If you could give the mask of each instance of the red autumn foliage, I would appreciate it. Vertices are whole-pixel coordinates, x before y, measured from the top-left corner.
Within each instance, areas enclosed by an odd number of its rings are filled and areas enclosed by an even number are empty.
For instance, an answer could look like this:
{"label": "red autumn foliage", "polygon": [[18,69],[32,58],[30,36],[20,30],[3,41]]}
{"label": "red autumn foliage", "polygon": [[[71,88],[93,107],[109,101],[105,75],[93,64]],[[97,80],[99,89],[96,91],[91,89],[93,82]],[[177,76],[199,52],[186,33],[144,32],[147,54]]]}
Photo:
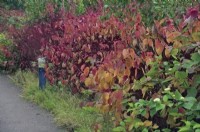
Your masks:
{"label": "red autumn foliage", "polygon": [[31,26],[27,26],[19,30],[15,29],[14,27],[10,27],[10,31],[9,31],[11,36],[12,36],[14,44],[14,49],[10,52],[12,52],[12,58],[16,61],[14,61],[16,66],[24,70],[24,69],[31,68],[31,61],[36,61],[37,58],[40,53],[41,44],[40,41],[42,38],[38,32],[37,28],[38,24],[38,23]]}
{"label": "red autumn foliage", "polygon": [[[187,18],[182,19],[180,23],[176,26],[172,20],[168,19],[164,19],[160,21],[155,21],[155,24],[151,31],[149,28],[143,26],[139,15],[135,15],[135,19],[128,18],[125,18],[124,24],[120,31],[122,40],[126,40],[128,46],[122,50],[116,50],[108,54],[104,59],[103,63],[99,66],[97,71],[89,76],[85,81],[85,85],[95,92],[101,93],[100,101],[97,102],[97,105],[103,113],[111,112],[111,111],[115,113],[116,125],[120,122],[123,117],[121,95],[115,93],[121,90],[122,97],[126,98],[127,94],[134,96],[138,99],[143,99],[147,100],[158,94],[157,92],[160,90],[157,86],[152,86],[155,88],[146,90],[145,88],[137,89],[134,83],[142,77],[145,77],[145,74],[152,68],[149,64],[154,61],[156,56],[162,56],[160,62],[173,60],[173,49],[180,49],[184,54],[185,50],[182,47],[187,44],[199,41],[198,36],[194,35],[200,31],[200,21],[195,18],[191,18],[192,20],[188,27],[186,25],[182,25]],[[187,37],[188,41],[182,40],[182,36]],[[183,110],[179,108],[179,112],[183,112]],[[149,81],[148,77],[145,81]],[[134,25],[130,24],[134,23]],[[129,100],[132,98],[128,98]]]}
{"label": "red autumn foliage", "polygon": [[[199,15],[199,11],[193,8],[188,11],[189,19],[186,16],[177,26],[172,19],[164,19],[160,21],[155,21],[155,24],[151,30],[142,23],[141,15],[135,10],[133,14],[131,8],[125,10],[126,17],[120,20],[113,16],[104,22],[100,18],[102,11],[89,11],[85,14],[80,16],[75,16],[69,13],[60,12],[55,14],[51,12],[47,21],[38,23],[31,27],[24,30],[22,37],[22,40],[17,41],[18,47],[17,47],[21,52],[21,65],[31,60],[34,60],[39,53],[33,54],[34,49],[39,49],[46,58],[48,63],[46,69],[46,76],[51,84],[57,84],[60,82],[64,85],[70,85],[70,89],[74,93],[80,92],[85,89],[89,89],[95,93],[100,93],[100,99],[94,103],[92,102],[88,103],[88,107],[95,105],[100,108],[103,113],[114,112],[116,124],[123,118],[123,109],[122,102],[127,93],[135,95],[136,99],[149,99],[154,96],[157,97],[157,93],[159,89],[155,89],[148,93],[148,90],[144,89],[134,89],[134,82],[144,76],[152,67],[150,67],[150,63],[155,60],[155,56],[162,56],[163,61],[169,61],[172,57],[171,53],[173,49],[177,49],[189,43],[198,40],[198,36],[194,36],[191,38],[191,34],[200,31],[200,23],[197,17]],[[182,35],[189,38],[192,40],[184,41],[178,39],[176,39]],[[183,109],[179,109],[179,112],[183,113]],[[186,25],[191,27],[185,30]],[[27,44],[31,45],[27,50]],[[148,78],[144,81],[148,81],[152,78]]]}
{"label": "red autumn foliage", "polygon": [[59,81],[70,84],[70,85],[74,92],[79,92],[83,89],[85,89],[84,82],[90,73],[95,73],[99,66],[103,61],[105,56],[113,51],[117,50],[121,50],[127,47],[128,45],[125,38],[123,41],[121,36],[120,38],[120,31],[124,24],[120,22],[116,17],[112,17],[108,20],[104,21],[100,21],[101,11],[97,12],[89,11],[84,15],[80,16],[74,16],[70,14],[65,14],[63,17],[63,12],[51,17],[51,22],[44,23],[37,28],[38,32],[41,36],[45,36],[41,39],[42,49],[43,55],[47,58],[48,62],[54,66],[47,65],[46,74],[51,83],[55,83]]}

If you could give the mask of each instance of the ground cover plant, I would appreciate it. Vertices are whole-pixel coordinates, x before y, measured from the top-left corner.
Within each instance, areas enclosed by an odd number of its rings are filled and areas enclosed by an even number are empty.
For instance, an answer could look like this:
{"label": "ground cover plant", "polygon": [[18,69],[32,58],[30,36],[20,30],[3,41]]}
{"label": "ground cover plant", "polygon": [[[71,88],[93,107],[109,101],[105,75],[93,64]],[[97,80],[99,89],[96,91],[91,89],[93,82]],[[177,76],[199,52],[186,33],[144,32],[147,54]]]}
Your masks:
{"label": "ground cover plant", "polygon": [[[125,8],[121,9],[121,17],[112,13],[105,19],[101,18],[111,10],[100,3],[99,8],[95,10],[88,10],[84,14],[77,16],[71,13],[66,13],[62,10],[55,13],[52,5],[48,5],[49,12],[46,21],[42,21],[34,24],[24,30],[20,37],[18,42],[16,41],[18,48],[19,63],[22,68],[30,67],[30,61],[35,60],[38,55],[43,55],[47,59],[46,72],[46,76],[50,83],[61,86],[66,91],[70,91],[74,94],[90,93],[89,102],[84,102],[80,105],[85,105],[99,110],[103,114],[105,121],[109,118],[115,127],[112,131],[195,131],[199,131],[200,110],[199,97],[200,92],[199,85],[200,42],[200,20],[199,5],[188,8],[183,14],[179,14],[172,19],[169,17],[158,16],[160,20],[154,20],[153,26],[146,26],[144,19],[144,13],[139,8],[138,3],[134,2],[129,4],[123,4]],[[95,131],[103,131],[103,126],[100,124],[96,124]]]}

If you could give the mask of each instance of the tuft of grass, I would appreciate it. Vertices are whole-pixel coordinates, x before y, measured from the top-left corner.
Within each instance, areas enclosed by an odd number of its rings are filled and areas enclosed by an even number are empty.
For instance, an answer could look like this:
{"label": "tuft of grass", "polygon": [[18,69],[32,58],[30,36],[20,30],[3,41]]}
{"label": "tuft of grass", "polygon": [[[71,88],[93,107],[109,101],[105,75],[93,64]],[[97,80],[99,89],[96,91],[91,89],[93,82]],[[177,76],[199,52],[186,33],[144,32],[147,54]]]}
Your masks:
{"label": "tuft of grass", "polygon": [[45,90],[39,90],[38,85],[38,80],[36,75],[30,72],[24,72],[18,71],[15,75],[11,76],[11,78],[14,82],[22,87],[22,97],[30,101],[35,103],[49,111],[53,114],[58,125],[66,127],[67,130],[78,132],[91,132],[92,130],[91,126],[98,120],[96,119],[101,119],[101,117],[99,113],[93,111],[89,111],[86,109],[80,108],[79,105],[82,100],[81,98],[74,95],[70,95],[72,94],[67,92],[64,93],[60,91],[55,87],[48,85],[46,86]]}

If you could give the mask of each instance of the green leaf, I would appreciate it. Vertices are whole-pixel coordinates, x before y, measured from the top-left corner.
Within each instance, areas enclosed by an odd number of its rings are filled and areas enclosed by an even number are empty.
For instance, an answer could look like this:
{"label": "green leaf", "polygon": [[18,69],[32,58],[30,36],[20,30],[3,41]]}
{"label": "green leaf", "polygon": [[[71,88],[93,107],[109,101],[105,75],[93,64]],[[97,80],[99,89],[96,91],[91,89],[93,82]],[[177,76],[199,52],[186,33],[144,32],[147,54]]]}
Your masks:
{"label": "green leaf", "polygon": [[172,49],[171,54],[173,58],[177,59],[176,55],[177,55],[179,50],[177,49]]}
{"label": "green leaf", "polygon": [[192,102],[196,102],[197,101],[196,98],[192,97],[186,97],[185,96],[184,101]]}
{"label": "green leaf", "polygon": [[146,109],[143,109],[139,110],[142,116],[145,116],[146,114]]}
{"label": "green leaf", "polygon": [[170,65],[169,64],[169,62],[165,61],[162,63],[166,66]]}
{"label": "green leaf", "polygon": [[156,106],[156,111],[157,111],[161,110],[165,108],[165,105],[163,104],[158,103]]}
{"label": "green leaf", "polygon": [[181,127],[178,132],[191,132],[193,131],[189,128],[191,127],[189,127],[183,126],[185,127]]}
{"label": "green leaf", "polygon": [[[146,75],[152,77],[157,75],[158,70],[157,65],[156,67],[152,67],[147,73]],[[154,66],[155,66],[155,65],[154,64]]]}
{"label": "green leaf", "polygon": [[187,97],[196,97],[197,93],[197,89],[193,87],[191,89],[190,87],[187,91]]}
{"label": "green leaf", "polygon": [[184,121],[185,125],[186,126],[180,127],[180,128],[178,132],[192,132],[191,126],[191,122],[189,121]]}
{"label": "green leaf", "polygon": [[175,104],[171,103],[166,104],[170,107],[171,107]]}
{"label": "green leaf", "polygon": [[126,132],[126,129],[123,127],[120,126],[112,129],[114,130],[112,131],[117,132]]}
{"label": "green leaf", "polygon": [[131,107],[134,107],[133,103],[129,103],[127,104]]}
{"label": "green leaf", "polygon": [[144,132],[148,132],[148,130],[149,129],[145,128],[141,131]]}
{"label": "green leaf", "polygon": [[153,117],[156,113],[157,112],[155,108],[153,109],[151,109],[150,112],[150,116]]}
{"label": "green leaf", "polygon": [[193,53],[191,58],[194,62],[195,61],[199,63],[200,61],[199,57],[200,59],[200,55],[197,51],[197,53]]}
{"label": "green leaf", "polygon": [[196,105],[196,109],[199,110],[200,110],[200,102]]}
{"label": "green leaf", "polygon": [[192,108],[194,103],[189,103],[191,102],[187,103],[184,103],[183,106],[185,109],[191,110],[191,108]]}
{"label": "green leaf", "polygon": [[188,76],[189,75],[185,72],[181,71],[176,71],[175,76],[177,78],[182,80],[187,78]]}
{"label": "green leaf", "polygon": [[191,58],[196,64],[200,63],[200,55],[197,51],[197,53],[193,53],[191,56]]}
{"label": "green leaf", "polygon": [[166,129],[162,129],[162,132],[171,132],[171,130],[167,128]]}
{"label": "green leaf", "polygon": [[169,110],[169,115],[173,115],[174,116],[178,115],[178,108],[172,108],[170,109]]}
{"label": "green leaf", "polygon": [[193,129],[199,129],[200,128],[200,124],[195,124],[193,127]]}
{"label": "green leaf", "polygon": [[192,67],[192,66],[196,64],[191,60],[185,59],[183,61],[182,67],[188,69]]}
{"label": "green leaf", "polygon": [[176,100],[180,100],[182,96],[178,90],[176,90],[175,93],[175,98]]}
{"label": "green leaf", "polygon": [[198,42],[199,40],[200,42],[200,32],[196,32],[192,33],[192,36],[193,40]]}
{"label": "green leaf", "polygon": [[200,132],[200,129],[196,129],[195,132]]}
{"label": "green leaf", "polygon": [[197,88],[196,87],[200,84],[200,75],[194,75],[193,80],[193,85],[192,83],[193,87]]}
{"label": "green leaf", "polygon": [[120,123],[121,126],[125,127],[125,124],[122,120]]}
{"label": "green leaf", "polygon": [[185,103],[183,105],[184,108],[190,110],[193,106],[196,101],[197,100],[193,97],[185,97],[185,100],[184,98]]}
{"label": "green leaf", "polygon": [[168,96],[166,95],[164,95],[163,100],[165,102],[169,101],[168,100]]}
{"label": "green leaf", "polygon": [[173,77],[168,77],[163,81],[160,83],[165,83],[170,81],[174,79]]}

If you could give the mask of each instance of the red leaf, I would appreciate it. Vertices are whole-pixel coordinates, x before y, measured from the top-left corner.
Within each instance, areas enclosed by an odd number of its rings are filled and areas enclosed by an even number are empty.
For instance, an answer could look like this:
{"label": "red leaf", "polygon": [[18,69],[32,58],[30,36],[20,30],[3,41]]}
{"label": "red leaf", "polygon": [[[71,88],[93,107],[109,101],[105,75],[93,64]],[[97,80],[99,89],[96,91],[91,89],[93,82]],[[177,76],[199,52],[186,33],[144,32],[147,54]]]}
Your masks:
{"label": "red leaf", "polygon": [[85,69],[85,65],[84,63],[81,67],[81,71],[83,71]]}
{"label": "red leaf", "polygon": [[185,112],[185,109],[181,107],[179,109],[178,107],[178,112],[182,114],[186,113]]}
{"label": "red leaf", "polygon": [[193,17],[191,18],[195,18],[198,17],[198,13],[199,13],[197,8],[189,8],[187,11],[187,15]]}
{"label": "red leaf", "polygon": [[138,40],[139,39],[141,34],[140,35],[140,31],[135,31],[135,36]]}
{"label": "red leaf", "polygon": [[89,67],[86,67],[83,72],[84,76],[87,77],[89,73],[90,69]]}
{"label": "red leaf", "polygon": [[160,55],[161,55],[164,49],[164,47],[160,40],[156,39],[155,42],[155,49],[157,54]]}

